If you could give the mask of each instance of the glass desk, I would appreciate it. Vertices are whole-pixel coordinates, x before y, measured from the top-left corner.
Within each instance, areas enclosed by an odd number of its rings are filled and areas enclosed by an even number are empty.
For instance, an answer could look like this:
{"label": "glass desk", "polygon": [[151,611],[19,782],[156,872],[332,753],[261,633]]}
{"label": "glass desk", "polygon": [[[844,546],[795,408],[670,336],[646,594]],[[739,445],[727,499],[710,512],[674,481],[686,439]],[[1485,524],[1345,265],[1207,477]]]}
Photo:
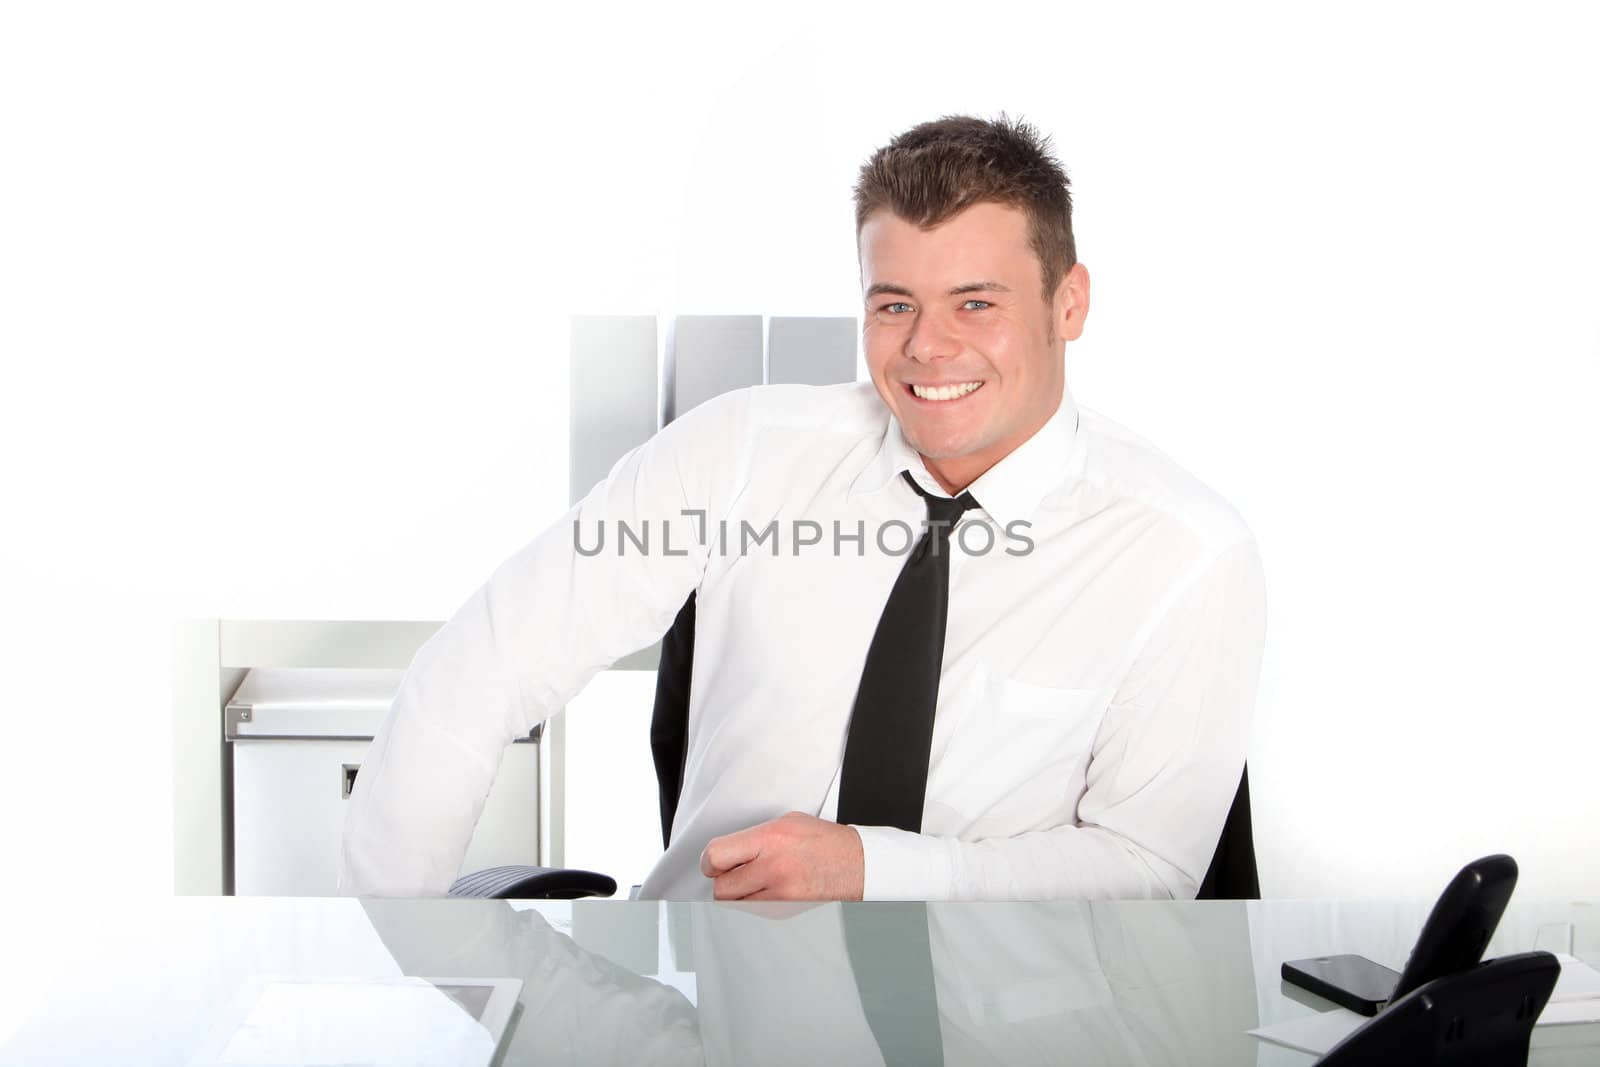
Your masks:
{"label": "glass desk", "polygon": [[[103,905],[71,912],[51,938],[59,979],[0,1052],[0,1064],[189,1064],[245,983],[258,974],[340,977],[442,976],[521,979],[521,993],[496,1064],[1059,1064],[1309,1064],[1313,1057],[1260,1042],[1245,1030],[1331,1006],[1280,982],[1279,965],[1285,959],[1352,951],[1398,968],[1430,903],[1106,902],[821,905],[218,897],[129,900],[108,896]],[[1600,926],[1593,906],[1513,902],[1488,954],[1552,947],[1600,964]],[[1600,1025],[1536,1030],[1533,1064],[1600,1063]]]}

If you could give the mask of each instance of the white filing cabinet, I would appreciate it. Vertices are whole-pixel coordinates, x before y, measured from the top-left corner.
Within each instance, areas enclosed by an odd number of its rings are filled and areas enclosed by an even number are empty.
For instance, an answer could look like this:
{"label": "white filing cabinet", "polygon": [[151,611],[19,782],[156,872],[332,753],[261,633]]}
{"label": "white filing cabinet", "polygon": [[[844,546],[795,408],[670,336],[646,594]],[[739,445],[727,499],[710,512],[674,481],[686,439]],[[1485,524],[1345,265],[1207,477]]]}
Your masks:
{"label": "white filing cabinet", "polygon": [[[401,670],[319,668],[251,668],[225,708],[225,736],[231,747],[234,893],[242,895],[335,895],[339,850],[349,795],[370,742],[387,711],[403,675]],[[506,864],[537,865],[539,854],[539,751],[536,737],[509,746],[468,849],[463,872]]]}
{"label": "white filing cabinet", "polygon": [[[415,653],[439,628],[438,622],[208,619],[181,623],[177,629],[174,689],[174,887],[179,894],[336,895],[341,840],[349,792],[372,740]],[[563,866],[564,849],[565,728],[558,714],[528,737],[508,746],[469,845],[460,873],[510,864]]]}

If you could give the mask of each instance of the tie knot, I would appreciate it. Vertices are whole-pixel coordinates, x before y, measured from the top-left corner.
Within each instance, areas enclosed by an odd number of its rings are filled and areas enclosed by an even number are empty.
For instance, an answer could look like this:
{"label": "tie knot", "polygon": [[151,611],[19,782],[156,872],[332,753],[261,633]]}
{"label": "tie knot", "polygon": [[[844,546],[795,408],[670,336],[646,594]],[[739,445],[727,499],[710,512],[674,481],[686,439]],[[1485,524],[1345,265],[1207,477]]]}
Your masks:
{"label": "tie knot", "polygon": [[907,471],[902,473],[907,483],[926,501],[929,522],[942,524],[941,529],[946,533],[966,510],[980,506],[970,492],[963,492],[960,496],[952,498],[932,495],[922,488]]}

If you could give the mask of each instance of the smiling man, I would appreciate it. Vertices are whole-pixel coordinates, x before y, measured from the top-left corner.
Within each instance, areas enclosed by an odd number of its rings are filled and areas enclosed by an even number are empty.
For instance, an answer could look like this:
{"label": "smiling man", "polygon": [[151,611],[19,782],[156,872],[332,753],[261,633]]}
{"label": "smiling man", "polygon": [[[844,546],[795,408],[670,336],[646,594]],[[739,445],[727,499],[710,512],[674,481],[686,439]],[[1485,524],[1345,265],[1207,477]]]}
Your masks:
{"label": "smiling man", "polygon": [[[1081,335],[1089,308],[1089,273],[1076,261],[1066,175],[1026,124],[952,116],[905,131],[863,165],[855,199],[869,385],[757,387],[724,395],[689,412],[623,459],[568,517],[506,562],[418,654],[367,759],[351,800],[340,873],[343,891],[377,896],[442,894],[456,875],[504,746],[559,709],[601,668],[660,637],[692,594],[696,606],[678,801],[665,853],[642,887],[648,897],[744,899],[977,899],[1195,895],[1241,775],[1264,635],[1265,597],[1256,543],[1235,510],[1147,442],[1075,403],[1065,383],[1064,346]],[[580,554],[578,533],[651,520],[678,551]]]}

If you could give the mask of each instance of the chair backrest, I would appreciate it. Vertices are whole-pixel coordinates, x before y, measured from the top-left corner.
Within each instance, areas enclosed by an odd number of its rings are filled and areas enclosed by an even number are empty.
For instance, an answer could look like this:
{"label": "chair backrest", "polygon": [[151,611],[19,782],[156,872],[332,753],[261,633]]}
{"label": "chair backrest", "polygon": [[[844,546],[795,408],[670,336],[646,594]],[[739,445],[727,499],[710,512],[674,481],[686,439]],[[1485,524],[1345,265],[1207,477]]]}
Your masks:
{"label": "chair backrest", "polygon": [[670,843],[671,830],[681,791],[687,751],[688,715],[695,631],[696,595],[692,592],[662,641],[650,731],[651,748],[658,784],[663,849]]}
{"label": "chair backrest", "polygon": [[1527,952],[1488,961],[1461,972],[1436,979],[1399,998],[1336,1045],[1318,1063],[1319,1067],[1362,1067],[1373,1064],[1403,1064],[1409,1067],[1526,1067],[1533,1027],[1551,997],[1561,969],[1558,959],[1549,952]]}
{"label": "chair backrest", "polygon": [[1197,891],[1197,899],[1260,899],[1260,887],[1254,847],[1248,779],[1248,769],[1246,765],[1209,867]]}

